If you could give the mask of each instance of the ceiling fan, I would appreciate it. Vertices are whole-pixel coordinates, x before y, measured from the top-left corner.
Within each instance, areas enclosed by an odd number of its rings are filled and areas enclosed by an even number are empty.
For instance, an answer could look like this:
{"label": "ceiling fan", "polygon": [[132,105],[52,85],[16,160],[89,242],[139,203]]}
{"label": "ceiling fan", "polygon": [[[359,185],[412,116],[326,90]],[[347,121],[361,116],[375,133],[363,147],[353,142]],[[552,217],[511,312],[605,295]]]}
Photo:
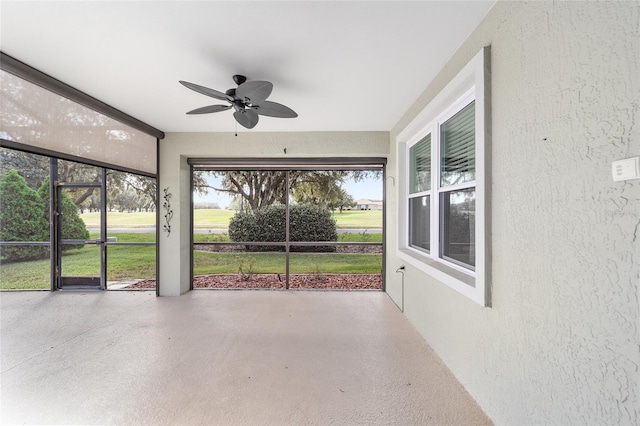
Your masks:
{"label": "ceiling fan", "polygon": [[195,109],[186,113],[190,115],[212,113],[224,111],[233,107],[235,111],[233,115],[237,122],[246,128],[250,129],[256,126],[259,120],[260,115],[272,117],[285,118],[294,118],[298,116],[296,112],[289,108],[281,104],[266,100],[270,95],[273,88],[273,83],[266,81],[247,81],[247,77],[240,75],[234,75],[233,79],[238,86],[237,88],[232,88],[223,93],[219,91],[184,81],[178,81],[183,85],[188,88],[197,92],[216,99],[229,102],[229,105],[211,105]]}

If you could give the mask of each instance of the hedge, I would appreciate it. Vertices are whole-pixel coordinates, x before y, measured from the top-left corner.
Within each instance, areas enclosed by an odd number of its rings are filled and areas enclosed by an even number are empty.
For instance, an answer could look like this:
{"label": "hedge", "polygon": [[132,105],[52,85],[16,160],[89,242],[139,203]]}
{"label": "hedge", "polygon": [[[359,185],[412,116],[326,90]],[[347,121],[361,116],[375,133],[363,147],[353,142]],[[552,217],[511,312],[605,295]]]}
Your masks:
{"label": "hedge", "polygon": [[[265,207],[254,212],[238,212],[231,218],[229,226],[229,236],[233,242],[284,242],[286,237],[286,206],[278,204]],[[326,208],[311,204],[297,204],[289,206],[290,235],[290,241],[294,242],[313,241],[337,241],[337,232],[335,220],[331,217],[331,212]],[[291,251],[335,251],[335,246],[312,246],[310,247],[291,247]],[[247,245],[246,249],[250,251],[284,251],[284,246],[263,246]]]}

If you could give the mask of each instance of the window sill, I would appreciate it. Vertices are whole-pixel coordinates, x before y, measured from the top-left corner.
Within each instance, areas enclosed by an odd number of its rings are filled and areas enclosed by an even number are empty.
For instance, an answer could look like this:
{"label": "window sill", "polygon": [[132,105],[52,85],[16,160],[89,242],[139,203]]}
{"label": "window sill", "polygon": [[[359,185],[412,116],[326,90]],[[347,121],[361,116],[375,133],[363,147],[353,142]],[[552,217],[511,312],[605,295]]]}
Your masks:
{"label": "window sill", "polygon": [[483,306],[486,306],[483,292],[476,288],[476,277],[465,273],[429,258],[411,250],[405,249],[400,249],[397,253],[398,257],[405,261],[422,272],[441,282],[449,287],[473,300]]}

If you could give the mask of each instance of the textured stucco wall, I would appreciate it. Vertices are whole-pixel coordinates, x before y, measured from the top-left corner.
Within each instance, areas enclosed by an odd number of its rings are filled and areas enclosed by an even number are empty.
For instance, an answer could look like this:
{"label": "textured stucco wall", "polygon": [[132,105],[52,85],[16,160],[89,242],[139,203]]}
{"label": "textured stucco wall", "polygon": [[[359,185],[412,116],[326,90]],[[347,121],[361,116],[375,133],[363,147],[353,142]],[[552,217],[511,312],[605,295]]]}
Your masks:
{"label": "textured stucco wall", "polygon": [[[491,44],[493,137],[490,152],[492,167],[492,308],[483,308],[413,268],[406,266],[404,299],[407,316],[496,424],[640,424],[639,377],[640,352],[638,290],[640,279],[640,180],[612,182],[611,161],[640,155],[640,2],[498,2],[393,130],[389,175],[397,175],[395,138],[482,46]],[[401,263],[395,253],[398,215],[390,207],[388,217],[388,293],[400,304],[400,275],[393,272]],[[388,183],[388,203],[392,207],[398,200],[397,188]]]}
{"label": "textured stucco wall", "polygon": [[[240,132],[237,137],[230,133],[167,133],[165,139],[160,141],[160,153],[159,184],[161,189],[168,188],[172,195],[171,204],[174,215],[171,221],[171,234],[161,233],[159,244],[159,287],[161,296],[175,296],[188,292],[190,284],[190,170],[187,162],[187,158],[286,158],[325,157],[387,157],[389,152],[389,132],[334,132],[274,133]],[[165,224],[161,213],[160,227]]]}

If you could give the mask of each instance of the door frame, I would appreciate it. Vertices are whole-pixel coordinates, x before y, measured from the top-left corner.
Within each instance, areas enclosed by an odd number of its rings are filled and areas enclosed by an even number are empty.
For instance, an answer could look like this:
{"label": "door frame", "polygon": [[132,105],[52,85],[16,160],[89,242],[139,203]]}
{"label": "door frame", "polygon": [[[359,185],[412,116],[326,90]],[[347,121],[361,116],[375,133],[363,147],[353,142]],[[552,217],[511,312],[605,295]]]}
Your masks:
{"label": "door frame", "polygon": [[[106,168],[99,166],[100,182],[58,182],[58,166],[56,158],[51,160],[51,168],[52,181],[50,193],[52,221],[51,225],[52,245],[51,256],[54,263],[52,270],[52,290],[71,289],[92,289],[107,290],[106,272],[107,266],[107,249],[106,208],[107,204],[106,181]],[[65,188],[100,188],[100,237],[95,240],[82,240],[85,244],[94,244],[99,247],[100,263],[99,276],[64,276],[62,269],[62,249],[63,241],[62,236],[61,203],[61,191]],[[79,243],[81,240],[63,240],[65,241]]]}
{"label": "door frame", "polygon": [[[379,168],[382,172],[382,265],[381,269],[382,285],[381,291],[386,291],[386,250],[387,246],[386,229],[386,201],[387,157],[344,157],[272,158],[268,157],[256,158],[188,158],[187,162],[190,167],[190,259],[190,290],[194,290],[194,238],[193,195],[194,191],[193,178],[194,170],[234,171],[241,170],[254,170],[286,172],[287,193],[290,194],[290,178],[289,173],[293,171],[316,170],[370,170]],[[317,245],[319,243],[289,242],[289,197],[286,197],[286,214],[285,241],[281,244],[285,246],[285,272],[286,276],[285,289],[289,291],[289,264],[290,246]],[[379,245],[374,243],[334,243],[329,245]],[[261,245],[272,245],[275,243],[262,243]],[[241,245],[242,243],[230,243]]]}

